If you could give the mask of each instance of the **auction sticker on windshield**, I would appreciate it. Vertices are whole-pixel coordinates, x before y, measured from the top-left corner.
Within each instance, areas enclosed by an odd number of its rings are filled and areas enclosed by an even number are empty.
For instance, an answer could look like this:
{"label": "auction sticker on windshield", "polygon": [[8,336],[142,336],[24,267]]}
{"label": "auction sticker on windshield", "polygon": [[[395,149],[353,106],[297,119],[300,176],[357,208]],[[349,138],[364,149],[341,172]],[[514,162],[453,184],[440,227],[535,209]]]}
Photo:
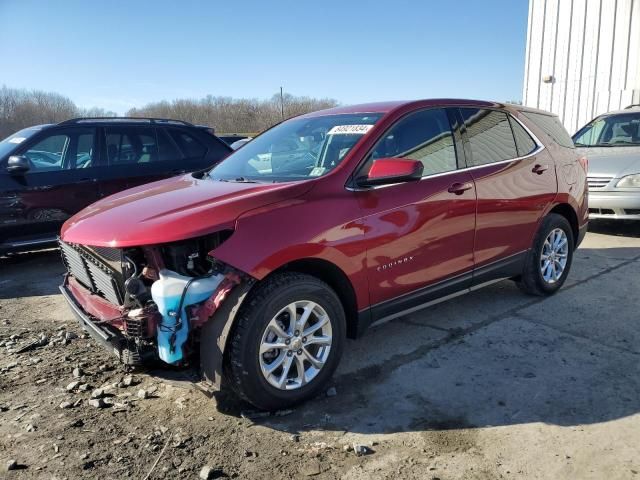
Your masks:
{"label": "auction sticker on windshield", "polygon": [[360,125],[341,125],[335,126],[329,130],[328,135],[347,134],[360,134],[365,135],[374,125],[366,124],[362,124]]}

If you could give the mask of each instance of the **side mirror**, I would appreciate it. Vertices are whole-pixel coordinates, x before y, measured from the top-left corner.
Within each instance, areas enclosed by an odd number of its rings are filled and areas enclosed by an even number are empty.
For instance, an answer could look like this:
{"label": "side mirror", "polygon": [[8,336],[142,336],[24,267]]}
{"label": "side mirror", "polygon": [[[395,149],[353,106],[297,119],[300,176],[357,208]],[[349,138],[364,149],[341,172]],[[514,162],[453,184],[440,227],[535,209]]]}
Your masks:
{"label": "side mirror", "polygon": [[362,177],[356,182],[361,186],[373,186],[390,184],[406,182],[419,180],[422,176],[424,166],[420,161],[395,158],[379,158],[374,161],[366,177]]}
{"label": "side mirror", "polygon": [[26,173],[30,168],[30,160],[25,156],[19,155],[15,155],[9,157],[6,168],[8,173],[15,175],[20,175]]}

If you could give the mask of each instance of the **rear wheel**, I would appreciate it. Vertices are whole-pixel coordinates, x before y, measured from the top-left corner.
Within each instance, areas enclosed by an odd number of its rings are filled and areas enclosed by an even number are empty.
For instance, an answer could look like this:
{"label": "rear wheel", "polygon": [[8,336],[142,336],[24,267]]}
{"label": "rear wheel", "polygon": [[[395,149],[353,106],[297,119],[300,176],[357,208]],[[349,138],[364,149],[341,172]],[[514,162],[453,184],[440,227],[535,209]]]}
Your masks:
{"label": "rear wheel", "polygon": [[533,245],[528,254],[523,272],[517,283],[521,290],[528,294],[540,296],[550,295],[559,290],[566,280],[572,263],[575,242],[574,241],[572,228],[566,218],[560,215],[552,213],[545,217],[535,237]]}
{"label": "rear wheel", "polygon": [[282,273],[273,276],[257,287],[240,312],[238,322],[232,334],[228,366],[229,379],[234,390],[243,398],[261,409],[273,410],[287,407],[310,398],[320,391],[336,369],[343,348],[345,336],[345,318],[342,306],[336,294],[327,284],[312,276],[296,273]]}

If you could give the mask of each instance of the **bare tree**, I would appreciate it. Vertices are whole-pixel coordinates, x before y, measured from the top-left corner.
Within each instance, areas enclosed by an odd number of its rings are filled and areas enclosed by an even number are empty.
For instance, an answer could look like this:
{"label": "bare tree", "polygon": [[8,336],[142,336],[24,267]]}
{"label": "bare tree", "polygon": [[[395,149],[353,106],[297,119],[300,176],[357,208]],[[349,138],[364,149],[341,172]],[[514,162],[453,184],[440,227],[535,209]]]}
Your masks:
{"label": "bare tree", "polygon": [[[210,95],[201,99],[178,99],[171,102],[166,101],[154,102],[140,108],[134,108],[126,112],[128,116],[140,117],[144,116],[170,118],[187,121],[192,123],[212,126],[220,133],[256,133],[264,130],[281,121],[280,94],[275,94],[270,100],[246,99],[236,99],[228,97]],[[313,111],[334,107],[339,103],[333,99],[316,99],[308,97],[286,94],[283,99],[285,118],[288,118]]]}
{"label": "bare tree", "polygon": [[[282,121],[280,99],[279,93],[267,100],[251,99],[236,99],[229,97],[210,95],[200,99],[178,99],[171,101],[164,100],[128,110],[127,115],[137,117],[148,117],[171,118],[214,127],[218,133],[243,133],[254,134],[262,131]],[[75,117],[117,117],[116,113],[99,107],[79,108],[68,98],[56,93],[36,90],[30,91],[2,86],[0,90],[0,140],[23,128],[39,124],[56,123]],[[285,118],[336,106],[338,101],[328,98],[320,99],[286,94],[283,98]]]}
{"label": "bare tree", "polygon": [[74,117],[103,116],[116,116],[116,113],[97,107],[86,109],[80,109],[68,98],[56,93],[35,90],[29,91],[22,89],[15,89],[2,86],[0,90],[0,140],[5,137],[23,128],[35,125],[60,122]]}

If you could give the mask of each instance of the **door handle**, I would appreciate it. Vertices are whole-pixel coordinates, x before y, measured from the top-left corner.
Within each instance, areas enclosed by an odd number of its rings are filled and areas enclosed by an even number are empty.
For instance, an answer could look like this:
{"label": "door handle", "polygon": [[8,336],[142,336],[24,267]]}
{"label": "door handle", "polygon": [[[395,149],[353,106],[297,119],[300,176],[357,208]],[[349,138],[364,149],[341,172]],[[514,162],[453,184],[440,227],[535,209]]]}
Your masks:
{"label": "door handle", "polygon": [[533,167],[532,172],[537,174],[540,175],[546,171],[549,167],[548,165],[543,165],[537,164]]}
{"label": "door handle", "polygon": [[462,195],[464,192],[473,188],[473,186],[471,182],[467,182],[463,183],[455,182],[457,183],[453,183],[448,189],[448,192],[451,193],[458,195]]}

